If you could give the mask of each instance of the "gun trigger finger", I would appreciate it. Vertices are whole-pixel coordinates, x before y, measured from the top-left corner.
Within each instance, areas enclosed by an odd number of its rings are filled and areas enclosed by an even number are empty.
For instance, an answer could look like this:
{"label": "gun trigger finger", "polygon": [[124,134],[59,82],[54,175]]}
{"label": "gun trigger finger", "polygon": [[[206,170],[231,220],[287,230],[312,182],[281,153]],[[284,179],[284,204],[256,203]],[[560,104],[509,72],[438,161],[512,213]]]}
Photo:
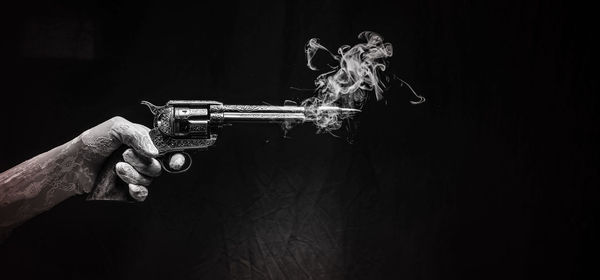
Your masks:
{"label": "gun trigger finger", "polygon": [[125,162],[130,164],[135,169],[142,174],[152,177],[156,177],[160,175],[162,170],[161,165],[156,159],[152,158],[147,158],[141,155],[137,152],[130,148],[123,153],[123,158]]}

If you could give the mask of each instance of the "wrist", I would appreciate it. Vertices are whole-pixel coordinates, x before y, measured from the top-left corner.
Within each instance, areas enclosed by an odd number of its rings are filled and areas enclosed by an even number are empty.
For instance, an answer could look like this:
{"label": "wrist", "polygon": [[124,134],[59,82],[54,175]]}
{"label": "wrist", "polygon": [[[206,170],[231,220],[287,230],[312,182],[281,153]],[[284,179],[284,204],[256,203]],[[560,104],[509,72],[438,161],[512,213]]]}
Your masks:
{"label": "wrist", "polygon": [[88,130],[74,139],[70,142],[65,144],[66,147],[64,151],[65,155],[66,155],[65,162],[73,168],[68,171],[71,175],[76,183],[76,189],[74,190],[74,194],[86,194],[92,191],[99,172],[110,153],[108,151],[101,148],[103,143],[108,143],[105,141],[94,141],[93,137]]}

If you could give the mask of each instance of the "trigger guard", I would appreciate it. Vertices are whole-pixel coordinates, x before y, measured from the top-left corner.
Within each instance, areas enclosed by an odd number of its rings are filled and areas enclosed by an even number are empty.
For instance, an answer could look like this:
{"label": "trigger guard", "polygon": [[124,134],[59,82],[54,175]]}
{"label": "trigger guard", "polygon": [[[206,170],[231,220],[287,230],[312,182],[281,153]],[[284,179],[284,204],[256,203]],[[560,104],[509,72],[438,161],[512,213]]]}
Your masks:
{"label": "trigger guard", "polygon": [[[190,155],[188,153],[184,152],[170,152],[163,156],[159,161],[163,170],[164,170],[168,173],[174,174],[186,172],[184,171],[188,171],[192,164],[192,159]],[[183,168],[179,170],[175,170],[171,168],[170,169],[169,162],[171,158],[174,154],[181,154],[185,157],[185,162]]]}

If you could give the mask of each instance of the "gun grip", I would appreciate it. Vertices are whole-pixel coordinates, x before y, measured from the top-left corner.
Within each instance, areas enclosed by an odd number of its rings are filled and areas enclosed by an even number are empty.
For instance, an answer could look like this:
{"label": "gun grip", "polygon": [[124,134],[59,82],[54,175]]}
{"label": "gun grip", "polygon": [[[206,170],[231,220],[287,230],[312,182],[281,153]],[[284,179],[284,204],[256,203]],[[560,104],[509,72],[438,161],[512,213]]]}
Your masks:
{"label": "gun grip", "polygon": [[129,202],[135,202],[135,200],[130,197],[127,184],[120,179],[116,173],[115,166],[119,161],[122,161],[122,153],[125,151],[126,147],[122,147],[111,154],[104,164],[96,179],[94,188],[85,200],[103,200]]}

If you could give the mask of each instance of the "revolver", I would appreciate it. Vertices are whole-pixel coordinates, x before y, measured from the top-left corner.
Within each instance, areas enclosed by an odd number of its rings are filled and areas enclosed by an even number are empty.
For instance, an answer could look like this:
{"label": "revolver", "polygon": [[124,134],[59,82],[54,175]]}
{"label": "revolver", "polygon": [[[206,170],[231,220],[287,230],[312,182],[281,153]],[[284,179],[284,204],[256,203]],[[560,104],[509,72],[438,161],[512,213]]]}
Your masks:
{"label": "revolver", "polygon": [[[190,152],[204,150],[215,144],[221,128],[237,123],[277,123],[296,124],[315,121],[324,114],[331,115],[337,115],[343,118],[351,117],[358,113],[359,109],[330,106],[307,107],[303,106],[241,105],[227,105],[216,101],[194,100],[171,100],[161,107],[142,100],[142,104],[147,106],[154,116],[153,127],[148,133],[159,152],[158,159],[165,171],[169,173],[180,173],[189,170],[192,163]],[[108,161],[96,181],[96,185],[87,200],[109,200],[132,201],[128,193],[127,188],[118,178],[114,170],[114,165],[120,160],[120,156]],[[171,168],[168,163],[170,156],[177,153],[182,154],[185,160],[184,166],[177,170]]]}

